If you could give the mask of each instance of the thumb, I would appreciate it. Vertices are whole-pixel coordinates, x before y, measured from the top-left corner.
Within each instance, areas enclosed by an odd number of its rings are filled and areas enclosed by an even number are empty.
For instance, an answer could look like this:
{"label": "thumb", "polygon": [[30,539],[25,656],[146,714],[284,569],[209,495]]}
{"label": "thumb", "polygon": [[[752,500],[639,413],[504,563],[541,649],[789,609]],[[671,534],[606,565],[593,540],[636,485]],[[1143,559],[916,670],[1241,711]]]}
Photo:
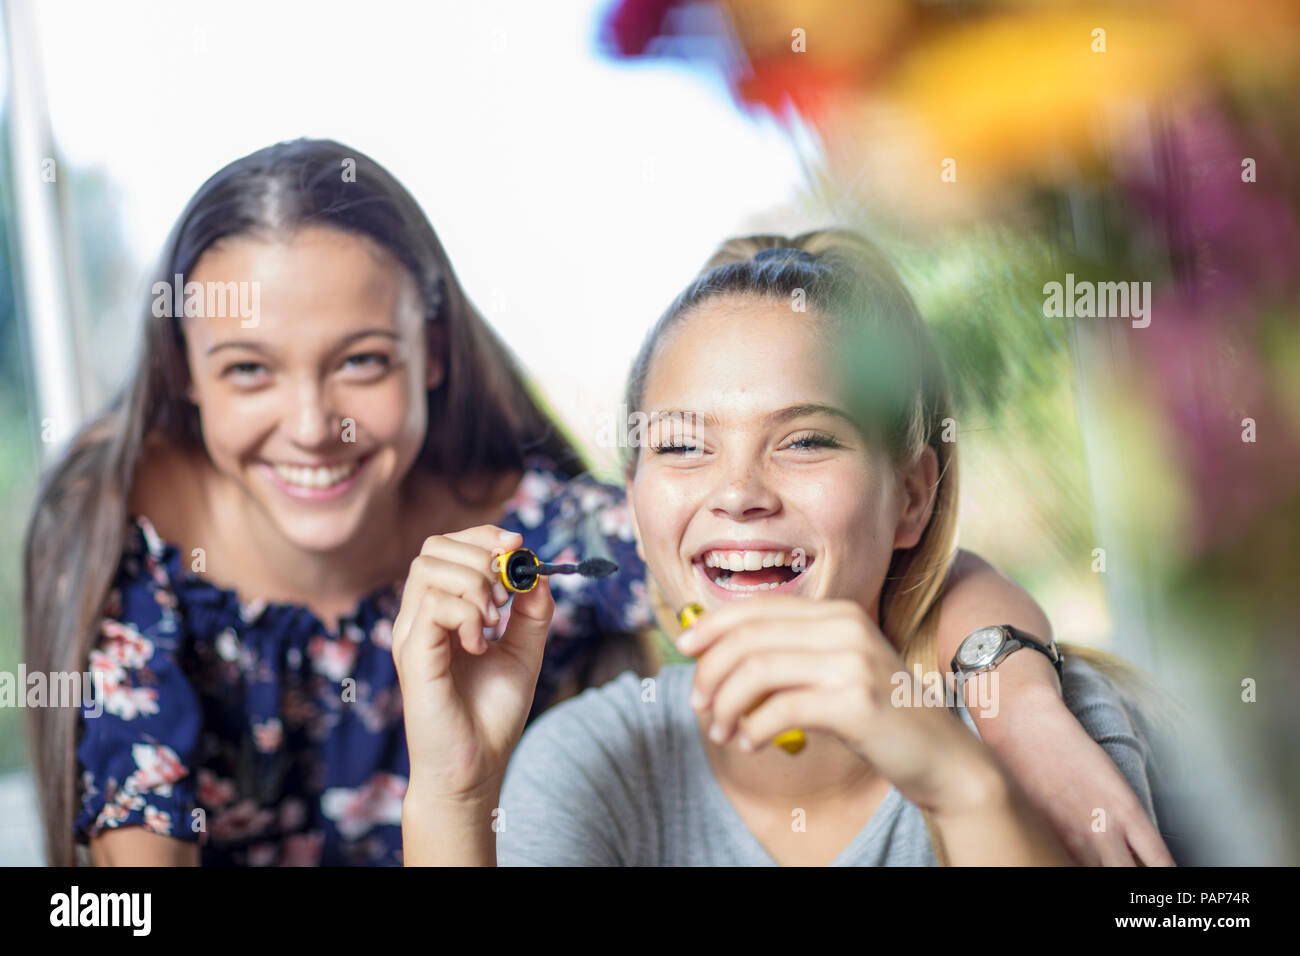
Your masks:
{"label": "thumb", "polygon": [[538,585],[528,592],[514,595],[511,606],[510,615],[501,641],[521,650],[537,650],[539,655],[545,644],[555,609],[548,576],[539,576]]}

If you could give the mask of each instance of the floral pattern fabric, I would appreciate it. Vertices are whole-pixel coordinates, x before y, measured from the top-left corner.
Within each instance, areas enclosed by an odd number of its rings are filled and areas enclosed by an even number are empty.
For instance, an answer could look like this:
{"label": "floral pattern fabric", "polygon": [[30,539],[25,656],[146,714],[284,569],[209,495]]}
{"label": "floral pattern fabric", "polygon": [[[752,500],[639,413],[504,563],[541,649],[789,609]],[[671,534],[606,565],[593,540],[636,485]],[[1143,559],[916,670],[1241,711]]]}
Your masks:
{"label": "floral pattern fabric", "polygon": [[[373,591],[330,632],[307,607],[258,601],[247,603],[189,570],[177,546],[161,540],[146,516],[135,516],[89,661],[98,697],[83,709],[78,756],[80,805],[74,831],[82,844],[106,828],[140,825],[162,835],[200,843],[203,865],[400,865],[400,816],[409,770],[400,692],[391,652],[392,628],[400,603],[400,583]],[[501,521],[546,561],[569,562],[602,555],[619,563],[619,573],[601,580],[559,575],[551,579],[556,609],[530,720],[548,706],[586,660],[603,635],[636,631],[650,623],[650,609],[623,491],[587,477],[565,478],[548,460],[531,459]],[[497,628],[509,621],[508,605]]]}

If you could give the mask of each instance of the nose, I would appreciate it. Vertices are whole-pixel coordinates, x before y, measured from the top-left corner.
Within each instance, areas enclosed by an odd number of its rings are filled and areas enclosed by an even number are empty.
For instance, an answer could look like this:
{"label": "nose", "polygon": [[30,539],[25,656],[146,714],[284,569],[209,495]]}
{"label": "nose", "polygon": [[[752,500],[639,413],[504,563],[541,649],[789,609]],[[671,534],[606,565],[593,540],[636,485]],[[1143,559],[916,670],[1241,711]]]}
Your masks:
{"label": "nose", "polygon": [[304,380],[295,385],[293,406],[290,411],[291,430],[295,443],[302,447],[317,448],[339,437],[334,433],[332,423],[334,419],[327,394],[316,381]]}
{"label": "nose", "polygon": [[737,460],[722,470],[717,484],[710,493],[709,507],[714,514],[734,520],[750,520],[772,516],[780,511],[781,499],[768,480],[761,463],[745,460]]}

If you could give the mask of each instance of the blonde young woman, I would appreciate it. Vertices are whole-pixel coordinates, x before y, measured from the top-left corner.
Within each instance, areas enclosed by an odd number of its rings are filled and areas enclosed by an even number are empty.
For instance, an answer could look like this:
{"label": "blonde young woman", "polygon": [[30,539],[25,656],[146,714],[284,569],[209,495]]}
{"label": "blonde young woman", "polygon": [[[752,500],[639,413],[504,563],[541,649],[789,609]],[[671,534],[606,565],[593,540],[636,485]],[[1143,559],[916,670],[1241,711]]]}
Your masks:
{"label": "blonde young woman", "polygon": [[[671,607],[700,603],[708,613],[677,640],[696,663],[670,665],[648,682],[630,674],[557,707],[531,727],[514,753],[552,606],[545,588],[517,596],[504,642],[489,648],[478,635],[500,601],[491,596],[492,556],[516,542],[488,526],[425,542],[426,566],[406,594],[394,631],[394,654],[406,699],[412,775],[402,814],[406,862],[638,865],[1170,863],[1152,822],[1140,740],[1104,671],[1123,671],[1115,660],[1067,647],[1063,670],[1054,669],[1046,620],[970,555],[955,556],[956,449],[939,438],[949,399],[923,325],[896,275],[871,247],[853,234],[825,231],[791,239],[760,237],[728,243],[659,321],[633,367],[627,405],[650,416],[648,441],[628,464],[627,483],[641,549],[656,587]],[[997,715],[954,714],[911,693],[912,667],[939,674],[972,629],[1003,623],[1025,628],[1031,644],[997,663]],[[793,756],[771,742],[791,727],[804,730],[808,745]],[[790,309],[797,289],[806,297],[807,312]],[[837,354],[868,358],[847,370]],[[1096,808],[1106,811],[1109,826],[1095,829]]]}

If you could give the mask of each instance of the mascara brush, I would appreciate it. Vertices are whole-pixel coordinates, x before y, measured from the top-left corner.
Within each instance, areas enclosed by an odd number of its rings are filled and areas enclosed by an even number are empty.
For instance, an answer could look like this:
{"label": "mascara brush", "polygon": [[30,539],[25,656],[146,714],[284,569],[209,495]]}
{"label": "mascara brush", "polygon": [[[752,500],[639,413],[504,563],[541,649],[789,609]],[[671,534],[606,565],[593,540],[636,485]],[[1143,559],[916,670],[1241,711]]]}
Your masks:
{"label": "mascara brush", "polygon": [[577,574],[591,578],[604,578],[618,571],[618,565],[613,561],[598,557],[586,559],[581,562],[553,564],[543,563],[534,552],[525,547],[496,556],[493,566],[502,584],[510,591],[516,593],[526,593],[535,587],[540,576],[556,574]]}

